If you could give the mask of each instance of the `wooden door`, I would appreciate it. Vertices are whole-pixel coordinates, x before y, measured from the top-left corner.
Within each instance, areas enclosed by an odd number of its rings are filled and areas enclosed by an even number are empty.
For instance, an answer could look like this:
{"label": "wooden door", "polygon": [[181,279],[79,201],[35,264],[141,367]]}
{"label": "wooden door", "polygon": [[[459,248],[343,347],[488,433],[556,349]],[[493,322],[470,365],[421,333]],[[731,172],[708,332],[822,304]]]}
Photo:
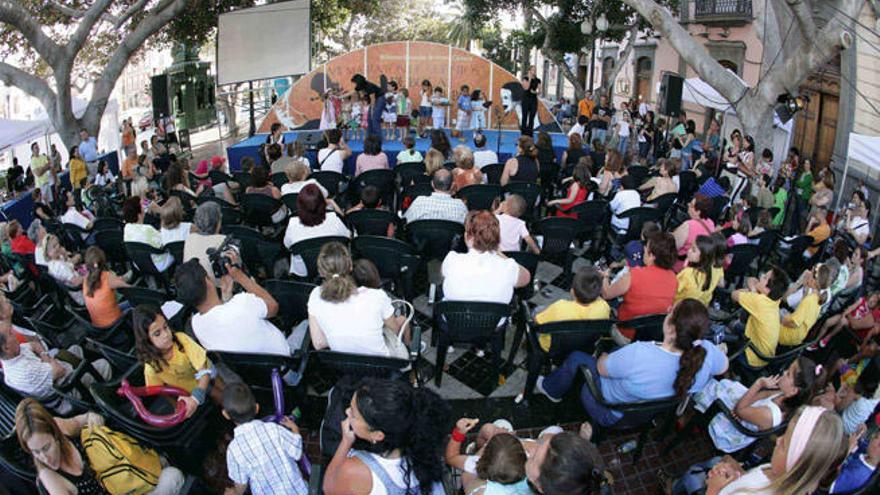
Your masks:
{"label": "wooden door", "polygon": [[836,136],[839,99],[836,95],[826,94],[822,93],[820,119],[818,127],[817,144],[814,153],[818,162],[825,164],[830,162],[834,149]]}

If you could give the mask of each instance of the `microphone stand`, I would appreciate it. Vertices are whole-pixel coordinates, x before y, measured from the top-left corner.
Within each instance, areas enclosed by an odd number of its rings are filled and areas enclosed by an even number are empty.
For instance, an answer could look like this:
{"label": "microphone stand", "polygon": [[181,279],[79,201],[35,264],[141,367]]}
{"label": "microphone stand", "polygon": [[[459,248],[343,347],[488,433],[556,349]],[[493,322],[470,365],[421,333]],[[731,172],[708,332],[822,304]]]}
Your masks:
{"label": "microphone stand", "polygon": [[508,112],[502,112],[500,108],[496,107],[495,109],[496,129],[497,134],[496,137],[496,155],[500,155],[500,150],[502,126],[502,119],[506,116]]}

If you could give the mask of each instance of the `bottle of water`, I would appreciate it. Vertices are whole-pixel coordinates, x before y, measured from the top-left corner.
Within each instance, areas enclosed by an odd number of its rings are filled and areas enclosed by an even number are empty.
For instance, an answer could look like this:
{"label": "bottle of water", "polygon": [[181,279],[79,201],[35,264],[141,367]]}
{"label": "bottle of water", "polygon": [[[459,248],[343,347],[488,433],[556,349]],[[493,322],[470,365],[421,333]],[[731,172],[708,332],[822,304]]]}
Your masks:
{"label": "bottle of water", "polygon": [[625,454],[630,452],[634,450],[637,446],[637,440],[630,440],[619,446],[617,450],[619,454]]}

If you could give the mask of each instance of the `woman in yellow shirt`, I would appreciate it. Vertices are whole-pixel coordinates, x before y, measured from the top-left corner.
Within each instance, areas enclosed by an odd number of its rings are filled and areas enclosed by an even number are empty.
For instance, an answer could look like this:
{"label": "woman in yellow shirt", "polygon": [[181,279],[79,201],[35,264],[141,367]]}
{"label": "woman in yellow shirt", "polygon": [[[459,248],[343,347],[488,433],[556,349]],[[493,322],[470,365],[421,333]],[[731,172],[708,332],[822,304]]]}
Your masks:
{"label": "woman in yellow shirt", "polygon": [[674,304],[682,300],[690,298],[695,299],[708,306],[712,298],[715,289],[723,279],[723,269],[717,266],[718,249],[717,242],[710,236],[698,236],[687,252],[686,258],[687,266],[677,276],[678,284],[674,300]]}
{"label": "woman in yellow shirt", "polygon": [[172,333],[166,319],[158,307],[150,305],[139,305],[133,312],[135,342],[138,358],[144,366],[145,385],[150,386],[176,386],[189,392],[190,396],[178,398],[187,406],[187,417],[190,417],[209,395],[215,403],[221,404],[224,387],[222,379],[215,377],[216,372],[204,349],[187,335],[181,332]]}
{"label": "woman in yellow shirt", "polygon": [[829,292],[825,290],[831,284],[831,270],[826,264],[817,264],[812,270],[804,273],[803,282],[803,297],[798,304],[793,313],[782,317],[778,345],[797,346],[803,343],[809,332],[820,316],[821,307],[826,301]]}
{"label": "woman in yellow shirt", "polygon": [[80,157],[78,145],[70,148],[70,158],[68,166],[69,168],[69,178],[71,182],[71,185],[74,190],[79,190],[81,186],[81,181],[87,177],[88,175],[87,167],[85,161]]}

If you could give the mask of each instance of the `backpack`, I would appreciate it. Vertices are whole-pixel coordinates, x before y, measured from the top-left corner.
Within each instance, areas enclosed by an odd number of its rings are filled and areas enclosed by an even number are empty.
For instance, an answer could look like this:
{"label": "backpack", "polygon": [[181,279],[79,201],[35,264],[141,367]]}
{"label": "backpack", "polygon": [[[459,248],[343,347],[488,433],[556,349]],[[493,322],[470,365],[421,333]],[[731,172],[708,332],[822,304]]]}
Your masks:
{"label": "backpack", "polygon": [[154,450],[143,447],[135,440],[126,434],[114,431],[105,426],[93,426],[82,429],[81,441],[90,465],[95,472],[98,481],[111,495],[141,495],[152,491],[155,487],[162,469],[159,456]]}

